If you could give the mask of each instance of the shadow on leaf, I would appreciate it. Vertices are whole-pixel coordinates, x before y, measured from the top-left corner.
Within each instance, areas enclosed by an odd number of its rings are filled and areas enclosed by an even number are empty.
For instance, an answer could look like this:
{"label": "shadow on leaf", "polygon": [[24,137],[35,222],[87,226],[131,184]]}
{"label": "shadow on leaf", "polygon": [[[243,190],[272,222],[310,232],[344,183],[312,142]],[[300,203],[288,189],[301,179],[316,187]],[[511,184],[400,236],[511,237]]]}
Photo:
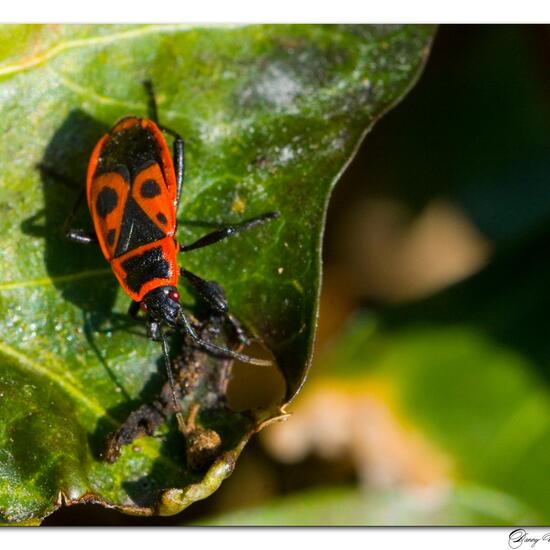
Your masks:
{"label": "shadow on leaf", "polygon": [[[65,299],[80,308],[83,314],[83,332],[109,377],[128,400],[129,396],[95,343],[93,334],[107,321],[115,327],[120,321],[120,315],[112,311],[118,289],[118,285],[97,246],[85,246],[68,242],[63,233],[65,222],[84,187],[89,156],[95,144],[108,128],[77,108],[71,112],[52,137],[37,168],[41,174],[45,209],[22,222],[22,232],[45,239],[45,264],[52,281]],[[91,227],[91,220],[84,200],[77,213],[75,224],[84,227]]]}

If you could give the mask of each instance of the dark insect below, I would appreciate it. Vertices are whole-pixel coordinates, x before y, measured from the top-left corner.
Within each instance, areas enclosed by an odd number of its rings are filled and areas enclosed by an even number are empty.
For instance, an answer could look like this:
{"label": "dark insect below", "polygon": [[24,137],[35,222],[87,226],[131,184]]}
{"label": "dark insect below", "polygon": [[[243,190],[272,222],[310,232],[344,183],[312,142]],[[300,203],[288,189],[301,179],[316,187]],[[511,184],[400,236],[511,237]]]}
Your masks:
{"label": "dark insect below", "polygon": [[[180,352],[172,362],[175,390],[178,401],[183,403],[188,417],[180,428],[185,438],[187,466],[194,471],[200,471],[208,468],[219,455],[223,447],[224,434],[213,429],[200,426],[197,418],[199,413],[210,412],[227,413],[228,409],[225,396],[231,373],[232,358],[216,359],[211,357],[186,334]],[[172,398],[172,388],[169,383],[165,383],[158,396],[150,403],[143,404],[129,414],[118,430],[109,435],[105,443],[104,456],[107,461],[114,462],[119,458],[123,446],[131,444],[141,437],[154,435],[162,424],[179,412]],[[200,322],[194,320],[194,326],[200,337],[223,343],[232,349],[241,345],[239,339],[234,331],[228,329],[224,316],[217,313],[211,313]],[[243,414],[231,412],[231,417],[240,416],[241,421],[249,422]]]}

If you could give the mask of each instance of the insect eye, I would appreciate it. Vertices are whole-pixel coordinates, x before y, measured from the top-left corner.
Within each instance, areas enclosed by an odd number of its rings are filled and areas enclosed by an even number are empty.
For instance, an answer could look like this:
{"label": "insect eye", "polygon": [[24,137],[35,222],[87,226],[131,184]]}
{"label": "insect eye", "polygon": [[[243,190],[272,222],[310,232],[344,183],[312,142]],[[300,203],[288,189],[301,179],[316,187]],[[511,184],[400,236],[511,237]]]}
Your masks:
{"label": "insect eye", "polygon": [[178,291],[174,290],[169,293],[169,298],[174,301],[177,302],[179,302],[180,296]]}
{"label": "insect eye", "polygon": [[145,302],[141,302],[140,307],[141,310],[143,311],[147,311],[148,309],[148,308]]}

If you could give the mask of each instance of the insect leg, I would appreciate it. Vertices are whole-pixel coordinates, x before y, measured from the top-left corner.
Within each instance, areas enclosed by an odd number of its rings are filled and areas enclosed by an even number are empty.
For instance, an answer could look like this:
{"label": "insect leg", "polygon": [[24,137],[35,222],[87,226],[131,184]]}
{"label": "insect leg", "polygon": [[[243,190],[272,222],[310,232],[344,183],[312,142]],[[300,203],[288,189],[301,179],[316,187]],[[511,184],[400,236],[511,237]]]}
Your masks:
{"label": "insect leg", "polygon": [[173,160],[176,179],[176,211],[179,205],[184,178],[185,168],[185,144],[180,134],[173,130],[158,123],[159,128],[173,137]]}
{"label": "insect leg", "polygon": [[173,405],[179,428],[182,433],[186,433],[186,425],[181,408],[181,406],[177,396],[177,391],[169,355],[168,345],[163,331],[160,325],[158,325],[158,331],[160,335],[167,374],[172,396]]}
{"label": "insect leg", "polygon": [[[184,177],[185,167],[184,142],[179,134],[175,134],[173,145],[173,157],[177,188],[176,209],[179,205],[182,189]],[[164,126],[164,130],[169,131]]]}
{"label": "insect leg", "polygon": [[205,247],[211,245],[224,239],[263,224],[271,220],[278,218],[279,214],[278,212],[269,212],[245,222],[238,224],[226,226],[218,230],[212,232],[200,238],[196,241],[188,245],[180,246],[180,251],[185,252]]}
{"label": "insect leg", "polygon": [[137,316],[140,310],[140,302],[139,302],[132,300],[129,307],[128,311],[128,315],[134,319],[138,317]]}
{"label": "insect leg", "polygon": [[185,164],[184,157],[184,142],[180,134],[173,130],[165,126],[160,124],[158,113],[157,103],[153,85],[151,80],[147,80],[143,83],[148,95],[148,104],[149,116],[159,127],[163,131],[172,136],[174,140],[173,145],[173,159],[176,178],[176,187],[177,191],[176,202],[176,209],[179,204],[184,177]]}
{"label": "insect leg", "polygon": [[194,288],[202,299],[215,311],[221,313],[226,313],[228,310],[228,305],[224,290],[219,284],[214,281],[207,281],[187,270],[183,268],[180,268],[180,273]]}
{"label": "insect leg", "polygon": [[[81,244],[87,244],[98,243],[97,237],[94,232],[87,232],[81,229],[73,229],[71,226],[82,203],[85,196],[85,190],[82,186],[78,195],[63,225],[63,232],[68,240]],[[44,164],[39,164],[38,167],[42,174],[52,177],[67,187],[73,189],[78,186],[71,178],[57,172],[52,168]]]}
{"label": "insect leg", "polygon": [[178,207],[181,195],[181,189],[183,185],[183,178],[185,170],[185,145],[181,136],[175,131],[161,124],[159,120],[157,104],[157,100],[155,96],[155,92],[152,80],[145,80],[143,84],[149,98],[148,104],[149,110],[149,118],[164,132],[171,135],[174,139],[172,155],[174,162],[174,170],[176,173],[176,208]]}
{"label": "insect leg", "polygon": [[96,234],[92,232],[87,232],[81,229],[70,229],[65,232],[66,238],[71,241],[80,244],[97,244],[98,240]]}
{"label": "insect leg", "polygon": [[148,80],[143,81],[143,85],[145,89],[148,96],[148,104],[149,118],[155,122],[158,126],[159,121],[158,116],[158,112],[156,99],[153,85],[152,81],[148,79]]}
{"label": "insect leg", "polygon": [[224,314],[231,325],[239,341],[246,345],[250,343],[243,326],[233,315],[228,312],[228,304],[223,287],[214,281],[207,281],[187,270],[180,267],[180,274],[193,286],[197,293],[215,312]]}
{"label": "insect leg", "polygon": [[185,167],[185,156],[184,151],[185,147],[184,142],[180,134],[173,130],[165,126],[158,124],[159,128],[169,134],[174,138],[173,145],[173,160],[176,179],[176,210],[180,200],[184,177]]}
{"label": "insect leg", "polygon": [[267,366],[272,364],[271,361],[253,358],[226,348],[214,344],[204,340],[199,337],[183,313],[180,317],[180,323],[184,331],[195,343],[199,347],[215,356],[235,359],[242,362],[262,366]]}
{"label": "insect leg", "polygon": [[70,228],[82,203],[85,195],[85,190],[82,189],[77,198],[63,226],[63,231],[67,239],[73,242],[81,244],[91,244],[98,243],[97,235],[93,232],[88,232],[82,229],[78,229]]}
{"label": "insect leg", "polygon": [[161,339],[161,329],[160,324],[156,321],[152,320],[148,320],[147,323],[147,334],[149,338],[150,339],[154,341],[160,341]]}
{"label": "insect leg", "polygon": [[245,345],[250,345],[250,340],[244,328],[238,319],[232,314],[228,312],[225,316],[231,325],[239,342]]}

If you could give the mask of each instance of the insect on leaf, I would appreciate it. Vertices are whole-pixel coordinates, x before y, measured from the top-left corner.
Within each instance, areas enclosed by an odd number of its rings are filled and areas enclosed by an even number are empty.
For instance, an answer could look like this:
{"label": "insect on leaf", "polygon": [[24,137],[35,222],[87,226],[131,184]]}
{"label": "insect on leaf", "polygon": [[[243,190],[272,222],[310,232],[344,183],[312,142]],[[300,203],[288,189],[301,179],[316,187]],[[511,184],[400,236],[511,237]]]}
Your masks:
{"label": "insect on leaf", "polygon": [[[144,338],[142,327],[127,322],[128,301],[98,249],[65,242],[61,228],[84,181],[89,156],[97,140],[123,115],[147,116],[147,98],[141,82],[151,78],[157,91],[160,121],[182,134],[186,143],[186,176],[179,213],[178,240],[185,244],[226,223],[236,223],[270,211],[279,211],[281,217],[252,231],[181,257],[186,269],[224,286],[232,312],[272,353],[287,383],[285,403],[299,391],[310,363],[317,316],[324,220],[329,194],[369,127],[406,93],[420,73],[433,36],[432,26],[391,26],[273,25],[206,27],[182,25],[106,26],[0,26],[0,159],[2,163],[1,193],[0,372],[0,518],[5,522],[33,522],[48,515],[63,503],[98,502],[135,514],[172,514],[212,492],[232,469],[255,424],[281,411],[264,411],[260,420],[230,419],[222,457],[203,475],[186,468],[184,443],[173,422],[157,437],[145,437],[124,448],[118,461],[109,464],[101,454],[106,435],[118,428],[131,411],[158,395],[165,377],[159,345]],[[65,176],[59,181],[36,168],[41,162]],[[76,222],[91,228],[88,212],[83,208]],[[182,291],[185,303],[192,304],[192,297]]]}

